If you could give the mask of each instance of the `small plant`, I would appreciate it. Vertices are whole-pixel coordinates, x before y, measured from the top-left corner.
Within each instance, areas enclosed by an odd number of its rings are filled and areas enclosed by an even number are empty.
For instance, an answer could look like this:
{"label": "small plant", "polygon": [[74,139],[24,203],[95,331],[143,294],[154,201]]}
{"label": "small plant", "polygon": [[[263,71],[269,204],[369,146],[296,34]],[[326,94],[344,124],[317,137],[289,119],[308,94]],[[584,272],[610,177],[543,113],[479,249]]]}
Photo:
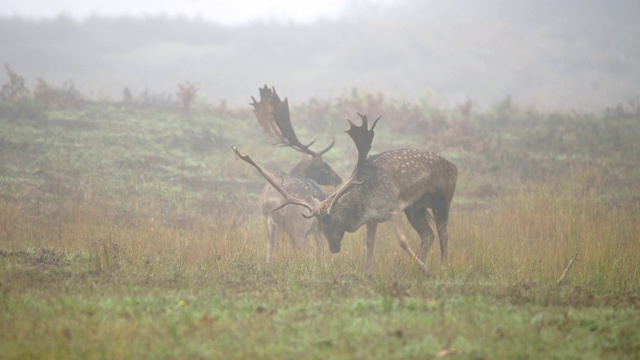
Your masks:
{"label": "small plant", "polygon": [[458,105],[457,110],[462,114],[464,119],[468,121],[471,117],[471,111],[473,106],[473,102],[471,99],[467,99],[463,104]]}
{"label": "small plant", "polygon": [[137,97],[133,99],[135,103],[148,108],[164,109],[174,106],[171,93],[165,92],[156,93],[147,88],[145,88],[143,92]]}
{"label": "small plant", "polygon": [[180,100],[182,109],[188,112],[190,109],[194,101],[197,96],[198,88],[198,84],[194,84],[187,82],[178,85],[178,90],[176,94]]}
{"label": "small plant", "polygon": [[2,85],[2,91],[0,95],[0,100],[7,101],[13,101],[11,102],[21,101],[29,99],[30,93],[29,89],[26,86],[24,77],[14,72],[8,64],[4,64],[7,75],[9,79],[9,82]]}
{"label": "small plant", "polygon": [[46,106],[55,106],[59,108],[65,108],[76,107],[80,105],[84,102],[83,96],[79,92],[72,81],[65,81],[61,88],[54,88],[42,78],[38,76],[37,81],[37,85],[34,91],[33,98],[36,103]]}
{"label": "small plant", "polygon": [[0,114],[3,118],[15,120],[20,119],[41,120],[46,118],[42,108],[36,105],[32,100],[31,93],[26,84],[25,78],[13,71],[9,65],[5,64],[5,68],[8,78],[8,82],[2,84],[2,88],[0,94]]}
{"label": "small plant", "polygon": [[123,90],[123,98],[122,102],[125,104],[130,104],[134,102],[133,96],[129,88],[127,87],[126,86]]}

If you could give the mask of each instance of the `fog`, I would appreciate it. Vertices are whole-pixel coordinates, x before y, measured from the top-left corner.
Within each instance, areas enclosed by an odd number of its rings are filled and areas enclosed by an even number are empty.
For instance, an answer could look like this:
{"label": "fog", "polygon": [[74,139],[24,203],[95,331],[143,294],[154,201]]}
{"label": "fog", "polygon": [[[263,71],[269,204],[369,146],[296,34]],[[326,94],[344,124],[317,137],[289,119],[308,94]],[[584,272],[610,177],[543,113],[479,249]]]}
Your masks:
{"label": "fog", "polygon": [[[40,0],[6,0],[9,4],[4,4],[0,9],[0,15],[45,19],[64,14],[77,20],[84,20],[93,16],[111,17],[128,16],[134,17],[161,16],[195,18],[213,22],[224,25],[238,25],[260,20],[281,21],[294,21],[298,23],[308,23],[323,19],[336,19],[350,0],[308,0],[303,2],[294,0],[273,0],[269,1],[249,0],[224,1],[218,0],[209,1],[191,0],[131,0],[124,2],[116,2],[109,0],[86,0],[79,2],[75,0],[51,0],[44,2]],[[394,0],[374,0],[378,3],[388,3]]]}
{"label": "fog", "polygon": [[[135,96],[150,94],[173,96],[179,83],[198,83],[200,99],[245,105],[259,85],[273,84],[294,103],[314,97],[326,98],[350,93],[354,88],[412,101],[428,101],[438,106],[451,107],[471,99],[476,107],[487,107],[509,97],[517,104],[542,109],[596,111],[635,99],[640,95],[640,28],[635,15],[640,9],[640,4],[634,1],[540,1],[406,0],[381,2],[347,1],[325,13],[320,10],[297,21],[295,13],[284,8],[270,8],[264,13],[233,22],[215,21],[198,12],[175,14],[154,12],[140,13],[115,12],[82,16],[14,13],[0,17],[0,60],[26,79],[29,86],[34,86],[39,76],[54,86],[72,83],[82,93],[94,100],[121,100],[125,87]],[[7,75],[1,74],[0,81],[4,83]]]}

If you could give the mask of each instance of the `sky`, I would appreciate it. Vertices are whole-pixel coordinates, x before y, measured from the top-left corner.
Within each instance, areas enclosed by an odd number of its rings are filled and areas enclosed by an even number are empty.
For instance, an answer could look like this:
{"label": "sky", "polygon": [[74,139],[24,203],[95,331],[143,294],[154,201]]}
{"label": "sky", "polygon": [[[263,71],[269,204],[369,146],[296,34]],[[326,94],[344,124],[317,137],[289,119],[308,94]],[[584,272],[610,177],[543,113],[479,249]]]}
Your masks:
{"label": "sky", "polygon": [[[238,25],[258,21],[269,21],[305,23],[310,23],[320,19],[334,19],[338,17],[344,7],[351,1],[363,1],[361,0],[233,0],[130,0],[124,1],[102,0],[0,0],[0,16],[16,16],[39,19],[56,17],[62,14],[81,20],[95,15],[106,16],[120,16],[125,15],[142,17],[147,16],[165,15],[172,16],[185,16],[189,18],[199,18],[225,25]],[[388,3],[393,0],[375,0],[372,2]]]}

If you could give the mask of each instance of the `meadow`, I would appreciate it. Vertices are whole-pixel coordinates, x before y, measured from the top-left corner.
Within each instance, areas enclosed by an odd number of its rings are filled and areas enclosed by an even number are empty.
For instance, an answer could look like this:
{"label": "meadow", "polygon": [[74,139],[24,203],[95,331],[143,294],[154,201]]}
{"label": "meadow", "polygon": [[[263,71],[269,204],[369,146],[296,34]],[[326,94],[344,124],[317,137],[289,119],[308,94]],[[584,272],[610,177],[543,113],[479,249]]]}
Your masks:
{"label": "meadow", "polygon": [[[336,145],[324,158],[346,179],[355,161],[355,149],[345,133],[344,117],[356,118],[356,111],[375,117],[382,114],[371,153],[402,147],[428,148],[439,152],[458,166],[459,178],[450,218],[449,264],[441,266],[436,244],[427,258],[427,275],[398,247],[390,224],[379,227],[372,277],[365,275],[364,229],[346,236],[341,253],[332,256],[325,247],[296,251],[281,236],[271,264],[266,264],[266,230],[257,205],[262,180],[253,168],[235,158],[228,146],[235,145],[271,169],[284,171],[298,159],[298,153],[273,146],[257,125],[249,106],[231,109],[223,103],[197,102],[185,109],[172,102],[141,99],[119,102],[88,102],[72,91],[41,89],[40,96],[5,96],[0,103],[0,352],[3,358],[37,359],[60,358],[386,358],[635,358],[640,351],[640,273],[637,266],[640,255],[640,112],[633,102],[598,113],[545,113],[520,108],[507,99],[484,112],[475,112],[471,101],[449,111],[432,107],[428,101],[408,103],[356,90],[337,98],[292,102],[292,117],[300,139],[318,138],[318,147],[336,137]],[[415,248],[419,241],[406,223],[411,243]]]}

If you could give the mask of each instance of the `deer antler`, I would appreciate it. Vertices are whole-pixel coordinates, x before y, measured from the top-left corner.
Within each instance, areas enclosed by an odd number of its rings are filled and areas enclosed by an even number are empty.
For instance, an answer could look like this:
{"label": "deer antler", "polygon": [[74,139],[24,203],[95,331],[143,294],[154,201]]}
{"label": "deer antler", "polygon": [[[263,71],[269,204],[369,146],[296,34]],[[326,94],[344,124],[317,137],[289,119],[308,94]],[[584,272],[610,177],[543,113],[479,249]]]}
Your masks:
{"label": "deer antler", "polygon": [[265,131],[281,146],[288,146],[300,152],[317,157],[322,155],[332,148],[335,142],[335,137],[329,146],[319,152],[314,152],[308,148],[315,143],[315,139],[306,145],[302,144],[298,139],[291,123],[288,102],[286,97],[283,102],[276,93],[275,87],[269,89],[266,84],[264,87],[259,89],[260,95],[260,103],[252,96],[252,102],[251,104],[254,108],[254,112],[258,121]]}
{"label": "deer antler", "polygon": [[[235,146],[231,146],[231,148],[238,157],[242,160],[248,163],[257,169],[260,173],[267,181],[272,186],[285,198],[285,202],[277,207],[271,210],[272,212],[280,209],[287,205],[292,204],[303,206],[311,211],[311,215],[301,214],[306,218],[310,218],[316,215],[316,211],[313,205],[304,200],[300,199],[290,196],[287,192],[283,190],[281,186],[278,182],[270,172],[263,168],[252,160],[249,155],[242,155]],[[283,181],[281,179],[280,183]]]}
{"label": "deer antler", "polygon": [[[277,98],[277,94],[265,85],[264,88],[259,88],[260,96],[260,102],[258,103],[253,96],[251,98],[253,102],[251,104],[254,108],[254,113],[259,123],[266,133],[277,141],[276,142],[282,145],[286,145],[286,139],[283,138],[280,130],[275,121],[275,115],[276,109],[272,100],[274,93]],[[278,97],[276,104],[281,102]]]}
{"label": "deer antler", "polygon": [[375,134],[374,129],[381,116],[376,119],[370,129],[368,129],[368,120],[366,116],[358,113],[362,120],[362,126],[355,126],[349,119],[346,119],[351,127],[346,131],[353,140],[358,151],[358,158],[356,167],[353,172],[359,174],[360,169],[362,164],[366,158],[371,148],[372,141]]}
{"label": "deer antler", "polygon": [[350,128],[346,131],[353,140],[358,151],[358,156],[357,163],[353,171],[351,176],[345,185],[338,190],[333,196],[333,198],[327,210],[327,214],[329,215],[336,201],[354,186],[365,182],[360,178],[361,168],[370,150],[374,135],[375,135],[374,129],[381,116],[374,121],[370,129],[368,127],[368,120],[366,116],[358,113],[362,120],[362,126],[357,126],[348,119],[346,119],[350,126]]}

